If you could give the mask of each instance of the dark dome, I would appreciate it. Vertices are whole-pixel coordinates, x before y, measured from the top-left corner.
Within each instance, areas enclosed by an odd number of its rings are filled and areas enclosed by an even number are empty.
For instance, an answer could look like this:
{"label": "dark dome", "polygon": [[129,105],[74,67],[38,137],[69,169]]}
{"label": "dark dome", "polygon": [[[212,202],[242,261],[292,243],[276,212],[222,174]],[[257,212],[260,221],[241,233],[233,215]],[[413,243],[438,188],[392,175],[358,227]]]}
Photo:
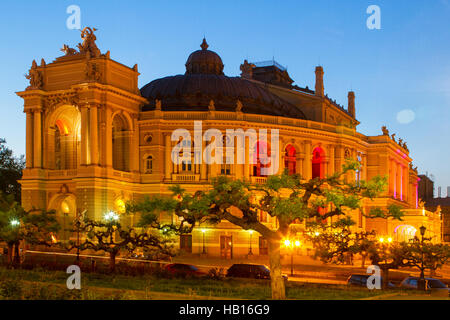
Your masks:
{"label": "dark dome", "polygon": [[239,100],[242,104],[242,113],[261,114],[306,119],[302,111],[298,108],[271,92],[262,84],[238,77],[228,77],[223,74],[223,64],[221,58],[214,52],[207,50],[208,46],[204,38],[201,50],[192,53],[189,57],[186,64],[186,74],[166,77],[152,81],[141,89],[141,95],[149,100],[149,105],[143,107],[143,111],[154,110],[157,99],[162,101],[162,111],[207,111],[209,104],[213,99],[216,111],[235,111]]}
{"label": "dark dome", "polygon": [[186,74],[212,74],[223,75],[223,70],[224,66],[222,60],[218,54],[214,52],[206,49],[210,46],[206,43],[206,39],[203,39],[203,43],[201,45],[202,50],[194,51],[196,52],[191,53],[186,63]]}

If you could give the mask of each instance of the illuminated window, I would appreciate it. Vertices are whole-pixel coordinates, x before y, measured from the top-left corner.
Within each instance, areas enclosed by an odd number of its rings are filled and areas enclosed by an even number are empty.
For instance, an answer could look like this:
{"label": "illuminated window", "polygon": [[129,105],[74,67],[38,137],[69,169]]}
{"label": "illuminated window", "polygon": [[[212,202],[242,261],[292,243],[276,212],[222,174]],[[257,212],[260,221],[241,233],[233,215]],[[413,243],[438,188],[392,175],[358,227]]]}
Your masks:
{"label": "illuminated window", "polygon": [[321,178],[321,179],[325,177],[325,153],[323,149],[319,147],[318,147],[313,150],[312,166],[312,178]]}

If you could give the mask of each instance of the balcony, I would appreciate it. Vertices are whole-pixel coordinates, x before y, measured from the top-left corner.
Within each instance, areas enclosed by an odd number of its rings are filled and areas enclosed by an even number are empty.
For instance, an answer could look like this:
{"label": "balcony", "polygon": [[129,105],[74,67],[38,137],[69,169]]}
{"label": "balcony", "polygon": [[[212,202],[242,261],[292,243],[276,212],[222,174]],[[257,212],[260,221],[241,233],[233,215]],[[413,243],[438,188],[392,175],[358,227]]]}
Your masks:
{"label": "balcony", "polygon": [[182,173],[180,174],[172,174],[172,180],[173,182],[182,183],[187,183],[196,182],[200,181],[200,174],[192,174],[186,173]]}
{"label": "balcony", "polygon": [[251,181],[252,184],[265,184],[267,180],[267,177],[264,177],[252,176],[250,181]]}

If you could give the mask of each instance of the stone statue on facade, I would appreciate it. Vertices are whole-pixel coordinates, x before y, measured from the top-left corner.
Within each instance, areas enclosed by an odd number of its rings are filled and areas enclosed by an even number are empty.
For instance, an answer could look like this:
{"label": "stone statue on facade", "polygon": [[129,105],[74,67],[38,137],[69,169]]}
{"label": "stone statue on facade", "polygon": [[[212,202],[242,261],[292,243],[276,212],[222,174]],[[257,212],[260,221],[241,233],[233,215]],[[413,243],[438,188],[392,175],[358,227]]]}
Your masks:
{"label": "stone statue on facade", "polygon": [[28,74],[25,75],[26,79],[30,81],[30,86],[26,89],[41,89],[43,86],[43,77],[40,71],[37,70],[37,64],[35,60],[33,60],[32,66]]}
{"label": "stone statue on facade", "polygon": [[69,47],[68,45],[64,44],[62,49],[59,50],[63,52],[64,52],[66,56],[69,56],[77,54],[77,51],[74,49]]}
{"label": "stone statue on facade", "polygon": [[242,102],[239,100],[237,100],[236,108],[236,112],[242,112],[243,106]]}
{"label": "stone statue on facade", "polygon": [[215,104],[213,100],[210,100],[209,106],[208,107],[209,111],[215,111]]}
{"label": "stone statue on facade", "polygon": [[155,101],[155,110],[159,110],[160,111],[162,107],[162,101],[157,99]]}
{"label": "stone statue on facade", "polygon": [[391,135],[391,139],[395,142],[396,142],[396,138],[395,140],[396,134],[395,133]]}
{"label": "stone statue on facade", "polygon": [[253,68],[256,66],[253,64],[247,62],[249,61],[245,60],[244,59],[244,63],[240,65],[241,75],[242,78],[250,79],[252,78]]}
{"label": "stone statue on facade", "polygon": [[389,136],[389,131],[386,126],[383,126],[382,128],[382,132],[384,136]]}
{"label": "stone statue on facade", "polygon": [[81,37],[83,41],[82,43],[78,44],[78,48],[81,54],[82,53],[89,53],[90,58],[91,57],[98,57],[102,54],[101,53],[97,46],[95,42],[97,38],[96,37],[94,33],[98,29],[94,28],[86,27],[81,32]]}

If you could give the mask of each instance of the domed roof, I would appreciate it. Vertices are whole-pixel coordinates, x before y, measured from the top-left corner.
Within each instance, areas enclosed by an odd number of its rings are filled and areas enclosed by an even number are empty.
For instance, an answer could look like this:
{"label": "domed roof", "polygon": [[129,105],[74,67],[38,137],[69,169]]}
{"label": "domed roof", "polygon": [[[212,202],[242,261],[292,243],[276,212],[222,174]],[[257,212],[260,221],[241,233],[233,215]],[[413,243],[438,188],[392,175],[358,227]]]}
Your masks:
{"label": "domed roof", "polygon": [[222,60],[218,54],[212,51],[207,50],[209,46],[204,38],[201,46],[202,50],[194,51],[196,52],[191,53],[186,63],[186,74],[212,74],[223,75],[223,70],[224,66]]}
{"label": "domed roof", "polygon": [[253,114],[261,114],[306,119],[302,111],[298,108],[269,91],[263,84],[238,77],[228,77],[223,74],[223,64],[221,58],[214,52],[207,50],[208,46],[204,38],[201,50],[193,52],[189,57],[186,64],[186,73],[182,75],[171,76],[155,80],[144,86],[141,90],[141,95],[149,100],[149,105],[143,107],[143,111],[154,110],[157,99],[162,101],[162,111],[207,111],[211,100],[215,101],[214,106],[217,111],[235,111],[239,100],[242,104],[241,112]]}

